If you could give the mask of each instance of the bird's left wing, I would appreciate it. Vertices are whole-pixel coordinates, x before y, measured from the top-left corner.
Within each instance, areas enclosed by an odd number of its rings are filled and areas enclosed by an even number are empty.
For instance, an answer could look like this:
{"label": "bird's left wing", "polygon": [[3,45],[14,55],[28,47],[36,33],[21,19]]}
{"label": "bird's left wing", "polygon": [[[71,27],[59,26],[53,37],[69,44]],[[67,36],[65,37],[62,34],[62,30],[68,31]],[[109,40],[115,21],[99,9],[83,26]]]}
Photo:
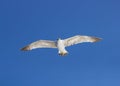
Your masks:
{"label": "bird's left wing", "polygon": [[78,36],[74,36],[64,40],[64,44],[65,46],[69,46],[80,43],[87,42],[96,42],[100,40],[102,38],[93,37],[89,36],[85,36],[77,35]]}
{"label": "bird's left wing", "polygon": [[28,51],[26,50],[30,50],[38,48],[57,48],[56,43],[55,41],[44,40],[41,40],[34,42],[30,44],[29,45],[22,48],[21,50]]}

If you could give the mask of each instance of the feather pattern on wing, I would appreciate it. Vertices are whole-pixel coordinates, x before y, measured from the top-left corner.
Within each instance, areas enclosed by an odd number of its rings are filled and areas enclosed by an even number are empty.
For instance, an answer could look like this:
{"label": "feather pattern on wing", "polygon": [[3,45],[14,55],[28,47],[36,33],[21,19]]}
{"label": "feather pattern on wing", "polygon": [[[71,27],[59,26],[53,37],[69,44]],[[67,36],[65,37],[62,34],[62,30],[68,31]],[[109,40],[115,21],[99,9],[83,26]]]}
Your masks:
{"label": "feather pattern on wing", "polygon": [[30,44],[29,45],[22,48],[21,50],[30,50],[38,48],[57,48],[56,43],[55,41],[44,40],[41,40],[34,42]]}
{"label": "feather pattern on wing", "polygon": [[69,46],[80,43],[87,42],[96,42],[100,40],[100,38],[88,36],[84,36],[78,35],[76,36],[74,36],[64,40],[64,44],[65,46]]}

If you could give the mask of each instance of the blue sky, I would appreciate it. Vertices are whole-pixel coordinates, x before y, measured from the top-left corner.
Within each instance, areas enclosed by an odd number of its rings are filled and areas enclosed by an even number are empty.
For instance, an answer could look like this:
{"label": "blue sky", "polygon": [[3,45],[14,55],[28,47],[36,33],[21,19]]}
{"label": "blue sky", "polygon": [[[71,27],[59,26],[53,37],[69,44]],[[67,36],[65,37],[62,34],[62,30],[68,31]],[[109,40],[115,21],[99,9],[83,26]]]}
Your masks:
{"label": "blue sky", "polygon": [[[120,1],[118,0],[60,0],[1,0],[0,3],[0,40],[1,38],[0,45],[0,86],[120,86],[120,39],[119,40],[120,34]],[[67,49],[70,53],[65,57],[61,57],[56,53],[59,52],[55,49],[39,49],[27,52],[20,52],[20,48],[32,42],[37,40],[44,39],[55,40],[60,37],[65,38],[73,36],[78,34],[83,35],[95,36],[103,38],[103,40],[99,42],[91,44],[92,43],[86,43],[69,47]]]}

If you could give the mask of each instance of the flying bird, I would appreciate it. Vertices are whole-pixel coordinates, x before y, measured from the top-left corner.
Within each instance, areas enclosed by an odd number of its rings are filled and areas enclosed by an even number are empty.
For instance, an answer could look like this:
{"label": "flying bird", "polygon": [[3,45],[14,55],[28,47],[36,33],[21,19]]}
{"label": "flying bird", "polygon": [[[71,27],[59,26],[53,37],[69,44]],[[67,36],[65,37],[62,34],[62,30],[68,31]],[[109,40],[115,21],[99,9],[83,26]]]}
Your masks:
{"label": "flying bird", "polygon": [[101,38],[89,36],[76,35],[76,36],[71,37],[66,39],[62,39],[60,38],[55,41],[45,40],[39,40],[32,43],[22,48],[21,50],[26,51],[32,50],[38,48],[57,48],[58,50],[58,54],[62,56],[64,56],[68,54],[68,51],[64,48],[75,44],[77,44],[87,42],[92,42],[90,43],[96,42],[101,40]]}

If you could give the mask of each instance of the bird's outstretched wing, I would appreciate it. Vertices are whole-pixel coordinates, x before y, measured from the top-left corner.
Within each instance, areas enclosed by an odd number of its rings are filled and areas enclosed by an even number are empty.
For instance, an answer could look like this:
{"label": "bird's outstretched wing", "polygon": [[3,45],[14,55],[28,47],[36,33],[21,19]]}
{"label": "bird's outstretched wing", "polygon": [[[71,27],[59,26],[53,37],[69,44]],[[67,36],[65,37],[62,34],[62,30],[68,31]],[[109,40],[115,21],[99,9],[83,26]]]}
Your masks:
{"label": "bird's outstretched wing", "polygon": [[69,46],[80,43],[87,42],[96,42],[102,39],[100,38],[88,36],[84,36],[78,35],[76,36],[74,36],[67,39],[64,39],[64,44],[65,46]]}
{"label": "bird's outstretched wing", "polygon": [[30,44],[29,45],[22,48],[21,50],[25,51],[34,49],[39,48],[57,48],[56,43],[55,41],[44,40],[40,40],[35,42],[34,42]]}

